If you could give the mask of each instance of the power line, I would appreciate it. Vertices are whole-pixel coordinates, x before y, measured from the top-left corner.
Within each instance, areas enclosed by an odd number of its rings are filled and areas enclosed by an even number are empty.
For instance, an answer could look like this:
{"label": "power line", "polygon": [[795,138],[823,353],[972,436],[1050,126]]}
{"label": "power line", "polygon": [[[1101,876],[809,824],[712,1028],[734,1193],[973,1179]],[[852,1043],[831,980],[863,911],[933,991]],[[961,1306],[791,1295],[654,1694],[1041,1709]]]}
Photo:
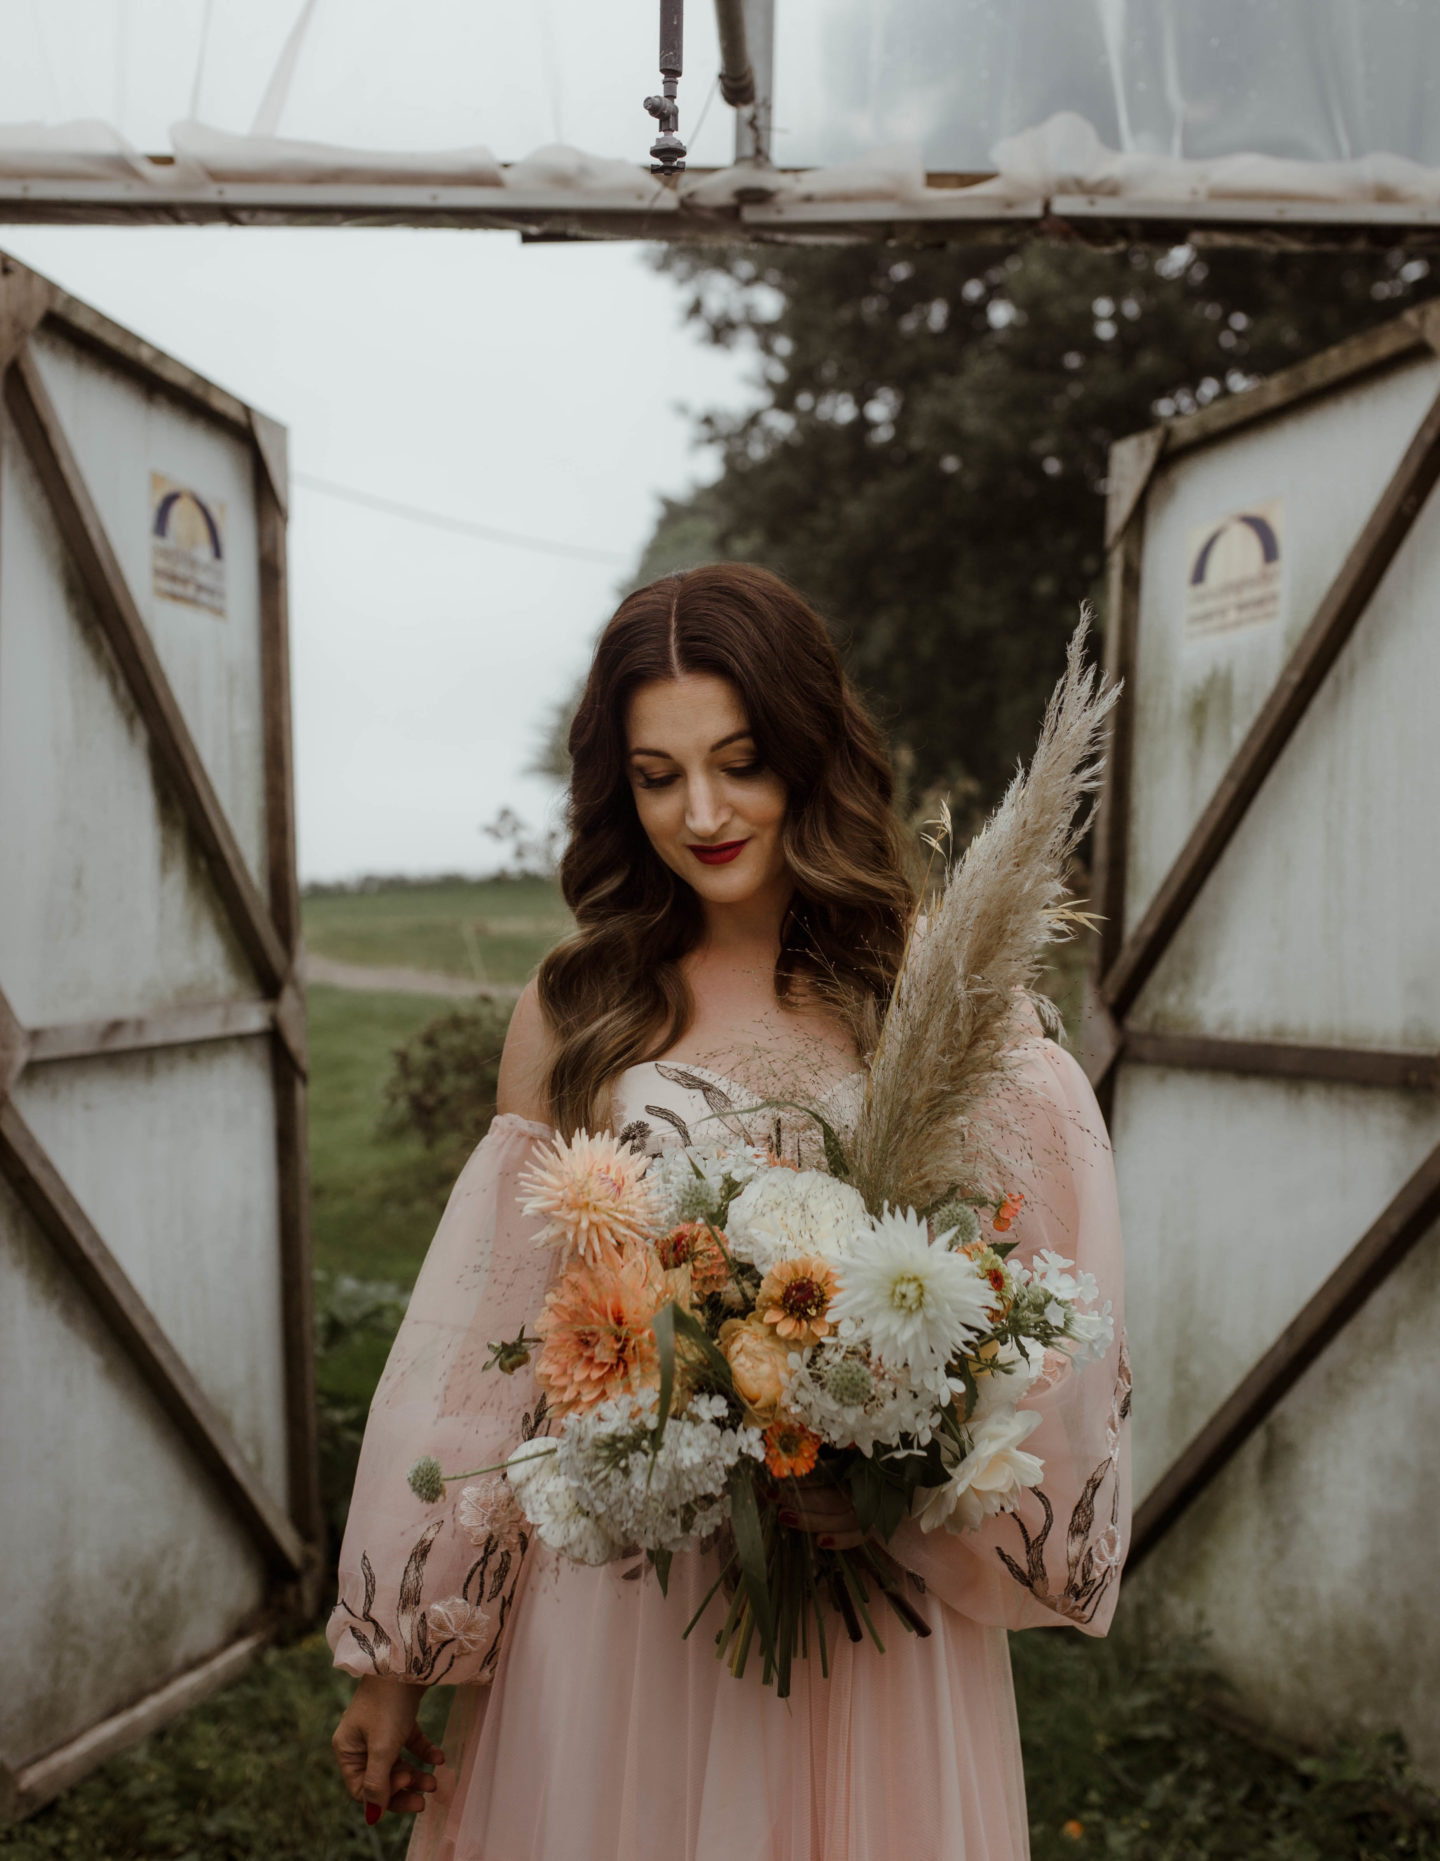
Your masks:
{"label": "power line", "polygon": [[628,564],[630,558],[616,552],[527,535],[454,517],[428,508],[410,505],[308,474],[292,473],[293,482],[326,495],[439,529],[513,547],[524,548],[543,553],[612,564]]}

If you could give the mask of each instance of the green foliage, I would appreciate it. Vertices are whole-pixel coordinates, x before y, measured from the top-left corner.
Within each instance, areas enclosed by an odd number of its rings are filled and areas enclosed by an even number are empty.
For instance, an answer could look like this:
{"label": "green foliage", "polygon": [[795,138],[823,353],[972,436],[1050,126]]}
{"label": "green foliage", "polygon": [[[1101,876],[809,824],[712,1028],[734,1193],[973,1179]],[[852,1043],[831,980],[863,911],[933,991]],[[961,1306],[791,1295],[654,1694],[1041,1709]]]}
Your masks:
{"label": "green foliage", "polygon": [[981,803],[992,804],[1018,758],[1028,753],[1081,599],[1099,596],[1107,448],[1162,415],[1191,410],[1386,317],[1433,290],[1426,262],[1399,254],[1288,254],[1245,250],[1102,251],[1035,241],[1007,258],[988,248],[668,248],[656,261],[689,287],[690,314],[715,343],[752,345],[759,361],[757,404],[740,416],[709,414],[697,428],[721,469],[717,482],[664,510],[647,555],[656,562],[701,542],[709,555],[754,560],[781,572],[818,603],[848,646],[851,668],[895,736],[910,786],[976,782]]}
{"label": "green foliage", "polygon": [[391,1135],[412,1132],[429,1151],[441,1147],[468,1152],[482,1137],[495,1113],[500,1057],[514,1004],[482,1000],[435,1018],[394,1049],[384,1090],[385,1108],[380,1129]]}
{"label": "green foliage", "polygon": [[[127,1753],[123,1753],[27,1822],[0,1833],[0,1853],[13,1861],[299,1861],[400,1861],[413,1824],[410,1817],[385,1817],[374,1831],[367,1829],[361,1809],[344,1793],[328,1742],[354,1687],[350,1677],[334,1669],[322,1635],[316,1633],[292,1648],[267,1651],[237,1682]],[[448,1703],[446,1688],[428,1694],[420,1715],[430,1736],[440,1739]]]}
{"label": "green foliage", "polygon": [[1318,1756],[1294,1752],[1261,1736],[1230,1713],[1198,1646],[1147,1644],[1133,1626],[1102,1643],[1060,1631],[1031,1632],[1010,1638],[1025,1761],[1034,1861],[1083,1861],[1086,1856],[1133,1861],[1393,1861],[1440,1858],[1440,1801],[1415,1783],[1398,1740],[1392,1737]]}

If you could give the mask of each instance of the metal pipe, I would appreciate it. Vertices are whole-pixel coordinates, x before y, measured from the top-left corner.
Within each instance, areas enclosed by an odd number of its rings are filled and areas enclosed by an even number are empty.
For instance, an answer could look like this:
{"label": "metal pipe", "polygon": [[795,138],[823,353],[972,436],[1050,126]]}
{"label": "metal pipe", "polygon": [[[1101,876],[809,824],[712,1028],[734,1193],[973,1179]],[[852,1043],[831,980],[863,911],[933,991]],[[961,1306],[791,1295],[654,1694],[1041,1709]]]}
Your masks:
{"label": "metal pipe", "polygon": [[743,10],[746,29],[746,54],[754,85],[753,99],[736,110],[735,160],[761,167],[770,165],[774,54],[775,0],[733,0],[737,11]]}
{"label": "metal pipe", "polygon": [[652,172],[670,176],[685,169],[686,146],[678,136],[678,80],[683,71],[683,0],[660,0],[659,37],[659,66],[662,77],[662,94],[646,97],[643,107],[659,122],[660,132],[651,147]]}
{"label": "metal pipe", "polygon": [[721,59],[719,79],[721,95],[725,102],[734,107],[749,105],[755,102],[755,79],[748,51],[744,0],[715,0]]}

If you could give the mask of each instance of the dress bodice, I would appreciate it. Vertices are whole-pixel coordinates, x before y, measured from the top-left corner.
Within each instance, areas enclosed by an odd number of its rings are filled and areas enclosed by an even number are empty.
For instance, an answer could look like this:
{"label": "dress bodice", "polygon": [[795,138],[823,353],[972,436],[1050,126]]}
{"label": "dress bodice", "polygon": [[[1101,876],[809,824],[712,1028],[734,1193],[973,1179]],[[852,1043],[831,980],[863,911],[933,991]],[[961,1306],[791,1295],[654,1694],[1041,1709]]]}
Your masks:
{"label": "dress bodice", "polygon": [[[676,1144],[750,1143],[808,1167],[824,1167],[823,1137],[815,1119],[793,1106],[765,1102],[772,1095],[747,1089],[742,1083],[695,1063],[660,1060],[633,1064],[618,1075],[612,1087],[612,1128],[622,1140],[652,1156]],[[812,1102],[814,1110],[841,1132],[853,1123],[860,1105],[865,1075],[858,1071],[839,1080]]]}

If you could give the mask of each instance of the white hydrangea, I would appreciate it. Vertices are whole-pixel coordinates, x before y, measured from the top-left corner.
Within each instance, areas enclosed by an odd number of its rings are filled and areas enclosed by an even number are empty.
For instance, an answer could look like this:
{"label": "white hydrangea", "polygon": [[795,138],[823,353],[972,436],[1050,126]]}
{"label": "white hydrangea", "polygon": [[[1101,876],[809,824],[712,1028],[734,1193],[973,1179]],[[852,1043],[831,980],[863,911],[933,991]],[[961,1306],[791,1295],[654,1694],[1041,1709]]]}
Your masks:
{"label": "white hydrangea", "polygon": [[718,1528],[729,1517],[728,1477],[741,1457],[764,1458],[760,1430],[728,1425],[728,1406],[722,1397],[704,1395],[693,1398],[683,1413],[670,1415],[658,1450],[652,1453],[648,1437],[658,1412],[658,1398],[652,1391],[643,1396],[622,1395],[569,1418],[559,1439],[557,1462],[578,1506],[616,1541],[653,1550],[681,1550]]}
{"label": "white hydrangea", "polygon": [[834,1447],[853,1447],[868,1456],[899,1443],[903,1436],[922,1446],[929,1442],[939,1424],[941,1412],[963,1386],[941,1375],[938,1389],[932,1372],[919,1381],[909,1369],[888,1367],[855,1344],[831,1340],[804,1353],[792,1353],[789,1360],[792,1373],[785,1397],[787,1408]]}
{"label": "white hydrangea", "polygon": [[623,1541],[614,1537],[580,1503],[573,1486],[560,1467],[557,1442],[527,1441],[514,1451],[507,1463],[507,1476],[518,1505],[545,1544],[577,1562],[595,1566],[613,1561],[620,1555]]}
{"label": "white hydrangea", "polygon": [[906,1365],[916,1377],[945,1365],[967,1342],[991,1330],[990,1308],[995,1293],[967,1255],[950,1252],[943,1243],[932,1243],[925,1223],[911,1210],[888,1210],[853,1236],[841,1266],[841,1287],[831,1306],[831,1316],[840,1322],[841,1333],[868,1342],[878,1356],[895,1365]]}
{"label": "white hydrangea", "polygon": [[727,1216],[726,1233],[733,1254],[765,1273],[780,1260],[811,1253],[835,1260],[844,1253],[853,1236],[869,1224],[864,1203],[857,1190],[822,1171],[770,1167],[760,1172],[734,1201]]}
{"label": "white hydrangea", "polygon": [[665,1231],[683,1221],[716,1220],[725,1197],[734,1187],[747,1185],[766,1164],[765,1153],[753,1147],[713,1144],[678,1147],[667,1150],[652,1164],[648,1177],[657,1198],[659,1226]]}

